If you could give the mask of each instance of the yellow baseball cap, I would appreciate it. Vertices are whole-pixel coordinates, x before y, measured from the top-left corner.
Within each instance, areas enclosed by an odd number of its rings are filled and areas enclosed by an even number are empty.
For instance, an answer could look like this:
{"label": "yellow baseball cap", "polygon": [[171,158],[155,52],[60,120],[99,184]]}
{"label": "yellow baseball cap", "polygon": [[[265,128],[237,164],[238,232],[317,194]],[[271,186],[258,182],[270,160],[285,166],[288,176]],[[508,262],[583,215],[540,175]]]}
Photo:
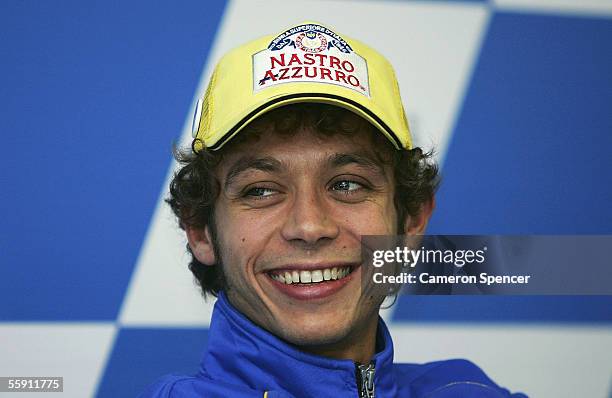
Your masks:
{"label": "yellow baseball cap", "polygon": [[285,105],[304,102],[329,104],[345,108],[366,119],[386,136],[397,149],[412,147],[412,141],[395,74],[391,65],[380,53],[358,41],[336,33],[330,28],[315,22],[305,22],[276,35],[271,35],[250,42],[229,52],[220,59],[212,75],[204,97],[198,100],[192,125],[193,149],[196,153],[205,147],[211,150],[218,150],[255,118],[271,110]]}

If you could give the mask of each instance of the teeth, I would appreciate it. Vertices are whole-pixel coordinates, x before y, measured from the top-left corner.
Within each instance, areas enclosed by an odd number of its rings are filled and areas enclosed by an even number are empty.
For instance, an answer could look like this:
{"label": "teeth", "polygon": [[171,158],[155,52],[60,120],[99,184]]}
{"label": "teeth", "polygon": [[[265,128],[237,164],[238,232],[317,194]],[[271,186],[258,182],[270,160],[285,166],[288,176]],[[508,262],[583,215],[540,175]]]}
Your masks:
{"label": "teeth", "polygon": [[289,284],[301,283],[305,284],[312,283],[319,283],[323,281],[336,280],[346,277],[350,272],[350,267],[341,267],[343,268],[335,267],[311,271],[307,270],[296,271],[298,270],[280,272],[278,273],[271,273],[270,276],[274,279],[282,283]]}
{"label": "teeth", "polygon": [[311,272],[311,276],[312,280],[313,283],[317,283],[323,281],[323,272],[320,270],[315,270]]}

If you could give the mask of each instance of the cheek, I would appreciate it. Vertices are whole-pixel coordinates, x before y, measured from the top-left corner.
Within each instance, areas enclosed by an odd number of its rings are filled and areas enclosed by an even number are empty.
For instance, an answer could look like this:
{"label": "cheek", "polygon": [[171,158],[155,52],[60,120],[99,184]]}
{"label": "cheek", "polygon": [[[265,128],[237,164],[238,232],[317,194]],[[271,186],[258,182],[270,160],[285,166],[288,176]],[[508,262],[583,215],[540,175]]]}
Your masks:
{"label": "cheek", "polygon": [[256,212],[227,211],[229,212],[219,212],[217,220],[217,225],[220,243],[223,253],[223,259],[226,266],[232,266],[233,270],[237,266],[244,267],[253,262],[261,253],[265,248],[267,243],[274,228],[272,222],[275,220]]}
{"label": "cheek", "polygon": [[343,221],[344,225],[356,235],[393,235],[397,233],[397,213],[392,201],[383,201],[379,202],[373,201],[369,201],[361,204],[357,207],[351,207],[342,210],[340,217]]}

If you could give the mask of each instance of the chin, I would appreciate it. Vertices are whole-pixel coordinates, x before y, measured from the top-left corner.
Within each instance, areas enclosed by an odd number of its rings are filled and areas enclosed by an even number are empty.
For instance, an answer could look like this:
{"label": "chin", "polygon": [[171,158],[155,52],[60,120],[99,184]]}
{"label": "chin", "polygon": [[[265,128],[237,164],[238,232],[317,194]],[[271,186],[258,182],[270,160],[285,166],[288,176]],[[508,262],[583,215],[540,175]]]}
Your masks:
{"label": "chin", "polygon": [[350,333],[351,329],[351,323],[348,319],[340,320],[336,318],[324,319],[312,316],[305,319],[297,320],[290,320],[290,323],[283,322],[279,322],[280,329],[277,334],[275,330],[273,333],[294,345],[303,346],[323,346],[336,344],[344,340]]}

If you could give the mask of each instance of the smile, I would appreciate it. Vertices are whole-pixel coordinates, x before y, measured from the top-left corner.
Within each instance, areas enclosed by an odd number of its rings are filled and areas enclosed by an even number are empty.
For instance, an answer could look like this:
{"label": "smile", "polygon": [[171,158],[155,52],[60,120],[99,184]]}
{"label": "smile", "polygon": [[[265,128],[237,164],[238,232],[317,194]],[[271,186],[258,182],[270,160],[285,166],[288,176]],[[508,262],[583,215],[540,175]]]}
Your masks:
{"label": "smile", "polygon": [[293,284],[312,284],[327,281],[344,279],[351,271],[351,266],[346,266],[344,267],[337,267],[309,270],[296,270],[276,271],[269,273],[271,278],[279,282],[290,285]]}

